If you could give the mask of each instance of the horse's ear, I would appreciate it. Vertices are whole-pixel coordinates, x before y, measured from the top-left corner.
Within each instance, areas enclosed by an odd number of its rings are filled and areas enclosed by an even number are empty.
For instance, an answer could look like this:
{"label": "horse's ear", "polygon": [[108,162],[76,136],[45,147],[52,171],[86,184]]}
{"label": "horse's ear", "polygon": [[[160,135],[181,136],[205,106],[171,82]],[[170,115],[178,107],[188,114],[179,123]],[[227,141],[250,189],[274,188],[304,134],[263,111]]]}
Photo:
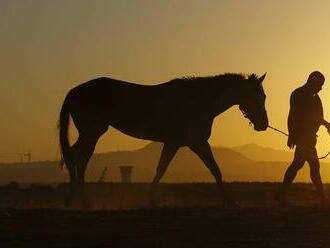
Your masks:
{"label": "horse's ear", "polygon": [[264,75],[259,78],[258,79],[259,83],[261,84],[265,78],[267,73],[264,74]]}

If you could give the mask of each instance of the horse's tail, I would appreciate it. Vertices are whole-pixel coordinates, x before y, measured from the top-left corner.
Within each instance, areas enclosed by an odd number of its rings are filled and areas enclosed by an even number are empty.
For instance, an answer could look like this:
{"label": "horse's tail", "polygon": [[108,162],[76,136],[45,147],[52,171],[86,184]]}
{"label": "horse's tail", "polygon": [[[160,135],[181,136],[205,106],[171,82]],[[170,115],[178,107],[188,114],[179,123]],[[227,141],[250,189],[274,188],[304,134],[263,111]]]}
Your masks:
{"label": "horse's tail", "polygon": [[70,103],[69,99],[69,94],[68,94],[65,99],[62,106],[58,122],[59,135],[59,139],[61,154],[61,160],[60,164],[62,169],[63,169],[64,162],[68,168],[68,165],[71,165],[70,160],[71,160],[70,147],[71,149],[69,142],[69,135],[68,131],[70,122],[70,116],[69,103]]}

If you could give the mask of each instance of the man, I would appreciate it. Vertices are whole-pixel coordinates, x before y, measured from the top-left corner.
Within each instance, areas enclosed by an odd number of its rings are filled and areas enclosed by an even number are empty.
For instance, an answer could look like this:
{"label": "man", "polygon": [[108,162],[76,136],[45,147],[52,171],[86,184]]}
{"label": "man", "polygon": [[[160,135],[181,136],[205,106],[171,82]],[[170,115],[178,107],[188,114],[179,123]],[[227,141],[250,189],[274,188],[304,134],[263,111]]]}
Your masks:
{"label": "man", "polygon": [[322,203],[324,203],[326,199],[323,189],[319,168],[320,167],[316,149],[316,134],[320,126],[323,125],[327,128],[330,134],[330,124],[323,119],[323,110],[321,101],[317,93],[321,90],[325,80],[324,76],[319,71],[315,71],[310,74],[306,83],[301,87],[293,91],[290,98],[290,110],[288,118],[288,126],[289,134],[287,144],[290,149],[293,149],[296,145],[293,161],[287,170],[285,174],[281,188],[275,199],[282,204],[287,204],[286,198],[285,196],[288,188],[292,183],[297,174],[298,170],[301,169],[306,161],[309,163],[310,169],[310,176],[320,198]]}

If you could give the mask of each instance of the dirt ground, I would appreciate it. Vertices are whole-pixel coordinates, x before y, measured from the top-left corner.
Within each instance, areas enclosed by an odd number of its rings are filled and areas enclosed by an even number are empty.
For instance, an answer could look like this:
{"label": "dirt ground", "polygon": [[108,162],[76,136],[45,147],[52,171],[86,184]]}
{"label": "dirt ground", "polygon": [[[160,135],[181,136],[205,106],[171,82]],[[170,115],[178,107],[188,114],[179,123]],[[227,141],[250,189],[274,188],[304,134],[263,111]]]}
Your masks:
{"label": "dirt ground", "polygon": [[[89,209],[74,206],[67,209],[63,203],[63,195],[67,189],[67,185],[60,185],[56,188],[52,188],[46,185],[37,185],[24,189],[19,189],[13,184],[5,186],[0,188],[0,247],[314,247],[330,247],[330,207],[320,207],[316,195],[311,184],[296,184],[291,188],[289,196],[293,206],[285,208],[277,206],[273,198],[279,185],[275,183],[228,183],[226,188],[242,207],[238,209],[225,208],[219,198],[214,184],[161,184],[158,189],[156,209],[148,207],[148,184],[88,184],[85,192],[89,203]],[[330,186],[325,184],[326,192],[330,193]]]}

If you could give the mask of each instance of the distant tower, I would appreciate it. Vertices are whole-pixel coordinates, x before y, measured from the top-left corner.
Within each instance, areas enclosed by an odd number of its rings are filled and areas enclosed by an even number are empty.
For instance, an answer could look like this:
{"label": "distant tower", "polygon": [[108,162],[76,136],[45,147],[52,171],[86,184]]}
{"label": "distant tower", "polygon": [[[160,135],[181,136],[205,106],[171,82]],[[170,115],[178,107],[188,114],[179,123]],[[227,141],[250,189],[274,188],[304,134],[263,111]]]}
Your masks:
{"label": "distant tower", "polygon": [[122,178],[121,182],[124,183],[131,183],[131,178],[133,166],[120,166],[121,174],[121,180]]}

